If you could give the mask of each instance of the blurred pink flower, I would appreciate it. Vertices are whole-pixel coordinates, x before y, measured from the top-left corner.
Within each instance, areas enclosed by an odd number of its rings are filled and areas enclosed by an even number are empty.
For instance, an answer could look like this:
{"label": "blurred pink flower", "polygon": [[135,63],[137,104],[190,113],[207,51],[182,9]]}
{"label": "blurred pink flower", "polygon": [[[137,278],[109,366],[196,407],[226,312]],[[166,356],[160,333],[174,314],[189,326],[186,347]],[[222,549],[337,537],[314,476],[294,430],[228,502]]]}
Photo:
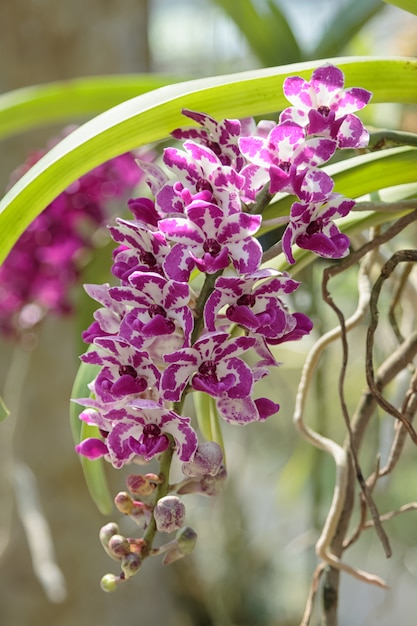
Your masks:
{"label": "blurred pink flower", "polygon": [[[76,181],[50,203],[46,209],[35,219],[21,236],[0,268],[0,333],[11,336],[17,336],[23,331],[36,325],[49,312],[59,315],[72,313],[71,290],[78,278],[87,253],[94,247],[92,236],[98,227],[106,223],[110,202],[119,199],[126,200],[143,175],[137,164],[133,153],[125,153],[99,166]],[[26,162],[12,174],[10,184],[14,184],[45,153],[39,151],[31,155]]]}

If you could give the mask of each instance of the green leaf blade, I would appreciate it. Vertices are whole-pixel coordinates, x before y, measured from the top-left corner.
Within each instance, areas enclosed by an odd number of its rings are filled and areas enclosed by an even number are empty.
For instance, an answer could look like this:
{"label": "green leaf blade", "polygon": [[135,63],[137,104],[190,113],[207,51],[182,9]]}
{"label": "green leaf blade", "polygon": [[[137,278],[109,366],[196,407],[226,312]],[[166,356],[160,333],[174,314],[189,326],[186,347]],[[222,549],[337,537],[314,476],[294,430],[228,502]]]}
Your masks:
{"label": "green leaf blade", "polygon": [[85,119],[98,114],[122,102],[165,85],[177,82],[176,78],[153,75],[120,75],[114,76],[93,77],[55,82],[42,85],[37,85],[19,89],[0,95],[0,140],[36,127],[60,123],[73,122],[79,119]]}
{"label": "green leaf blade", "polygon": [[0,395],[0,422],[4,421],[10,414],[10,412],[7,407],[4,401]]}
{"label": "green leaf blade", "polygon": [[385,2],[403,10],[411,13],[415,15],[417,15],[417,0],[382,0]]}

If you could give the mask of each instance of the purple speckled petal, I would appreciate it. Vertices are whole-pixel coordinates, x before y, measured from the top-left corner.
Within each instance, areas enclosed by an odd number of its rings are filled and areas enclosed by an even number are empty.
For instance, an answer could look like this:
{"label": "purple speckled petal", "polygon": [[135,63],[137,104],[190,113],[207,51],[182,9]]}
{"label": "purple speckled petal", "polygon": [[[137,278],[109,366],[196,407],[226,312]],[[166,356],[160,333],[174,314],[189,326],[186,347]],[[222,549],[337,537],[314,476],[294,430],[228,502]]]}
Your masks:
{"label": "purple speckled petal", "polygon": [[283,89],[286,98],[296,107],[302,109],[310,108],[314,106],[315,102],[312,90],[309,83],[300,77],[295,76],[286,78],[284,82]]}
{"label": "purple speckled petal", "polygon": [[164,263],[164,270],[167,276],[176,281],[185,283],[189,281],[190,274],[194,266],[194,261],[190,255],[189,246],[178,243],[173,246],[170,253],[167,256]]}
{"label": "purple speckled petal", "polygon": [[332,139],[318,137],[314,138],[308,139],[295,154],[292,162],[298,166],[303,165],[307,165],[310,167],[314,167],[322,164],[328,161],[332,157],[336,150],[337,146],[337,142]]}
{"label": "purple speckled petal", "polygon": [[332,104],[332,108],[337,108],[338,116],[340,116],[353,113],[360,110],[366,106],[372,97],[372,93],[362,88],[353,87],[344,90],[335,96]]}
{"label": "purple speckled petal", "polygon": [[243,398],[229,398],[227,394],[224,395],[216,400],[216,405],[221,417],[232,424],[244,425],[259,420],[259,413],[256,405],[254,401],[250,396]]}
{"label": "purple speckled petal", "polygon": [[[177,362],[173,362],[164,370],[161,380],[161,392],[165,400],[174,401],[179,400],[190,378],[196,370],[199,362],[198,357],[198,353],[192,349],[185,349],[169,354],[170,360],[176,355],[177,357]],[[182,362],[178,362],[181,358]]]}
{"label": "purple speckled petal", "polygon": [[317,202],[324,201],[331,193],[333,189],[334,183],[333,179],[324,171],[316,168],[307,168],[298,192],[300,199],[310,202]]}
{"label": "purple speckled petal", "polygon": [[363,124],[359,118],[352,114],[348,114],[340,126],[337,137],[339,148],[362,148],[367,146],[369,142],[369,133],[365,128]]}
{"label": "purple speckled petal", "polygon": [[[239,141],[240,149],[247,159],[261,165],[268,164],[270,161],[271,152],[268,148],[268,144],[267,140],[261,137],[248,136],[246,137],[241,137]],[[260,163],[257,163],[259,159]]]}
{"label": "purple speckled petal", "polygon": [[233,385],[227,390],[229,398],[242,398],[251,394],[253,389],[253,377],[251,369],[242,359],[233,356],[226,361],[220,362],[217,368],[219,378],[220,377],[233,375],[234,380]]}
{"label": "purple speckled petal", "polygon": [[192,141],[187,141],[183,143],[184,147],[194,160],[200,163],[204,170],[207,165],[216,167],[221,165],[220,161],[213,151],[207,148]]}
{"label": "purple speckled petal", "polygon": [[228,247],[232,262],[236,270],[241,274],[251,273],[257,270],[261,263],[263,251],[261,245],[257,239],[249,237],[240,241],[229,243]]}
{"label": "purple speckled petal", "polygon": [[154,196],[159,190],[167,181],[168,177],[164,170],[156,164],[141,160],[137,160],[138,164],[145,174],[145,180],[151,190]]}
{"label": "purple speckled petal", "polygon": [[200,169],[189,154],[187,152],[173,148],[165,148],[163,158],[165,164],[175,175],[180,180],[184,182],[186,181],[194,183],[200,178]]}
{"label": "purple speckled petal", "polygon": [[167,422],[164,426],[164,431],[173,436],[175,440],[177,448],[177,454],[180,460],[186,462],[191,460],[197,448],[198,440],[196,433],[189,425],[189,418],[179,418],[175,421]]}
{"label": "purple speckled petal", "polygon": [[187,246],[192,246],[197,244],[201,244],[204,240],[200,228],[188,219],[179,217],[171,218],[162,219],[159,223],[159,228],[167,237],[169,239]]}

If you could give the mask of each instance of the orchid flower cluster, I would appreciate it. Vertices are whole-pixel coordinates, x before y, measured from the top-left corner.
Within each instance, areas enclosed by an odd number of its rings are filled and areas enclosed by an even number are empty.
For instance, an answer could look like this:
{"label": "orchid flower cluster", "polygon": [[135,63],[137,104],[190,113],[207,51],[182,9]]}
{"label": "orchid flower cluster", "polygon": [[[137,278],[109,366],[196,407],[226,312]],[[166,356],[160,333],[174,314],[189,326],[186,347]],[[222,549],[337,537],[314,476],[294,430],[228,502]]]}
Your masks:
{"label": "orchid flower cluster", "polygon": [[[118,218],[109,231],[117,246],[114,252],[112,272],[119,284],[85,285],[87,293],[101,305],[82,338],[91,346],[81,358],[84,363],[98,366],[98,373],[90,385],[91,397],[75,399],[83,408],[79,419],[97,428],[97,436],[84,439],[75,449],[91,460],[103,457],[116,468],[159,460],[160,473],[132,474],[127,477],[127,489],[114,498],[117,509],[135,520],[144,533],[140,539],[121,536],[117,524],[107,524],[99,535],[107,553],[122,564],[120,575],[107,574],[102,581],[102,589],[109,591],[137,572],[146,557],[164,552],[164,564],[190,553],[196,541],[196,532],[185,524],[185,507],[179,496],[193,492],[211,495],[217,493],[227,476],[220,442],[200,441],[189,416],[183,415],[186,397],[201,394],[209,398],[211,409],[227,423],[241,425],[264,420],[278,411],[280,406],[269,398],[257,397],[256,383],[279,365],[275,357],[276,346],[311,333],[312,323],[304,313],[291,311],[286,300],[300,285],[289,274],[263,267],[264,252],[258,239],[263,209],[278,191],[295,196],[280,245],[289,265],[296,263],[292,250],[294,244],[325,258],[342,258],[349,253],[349,240],[333,221],[348,214],[355,202],[333,191],[334,181],[320,166],[329,161],[338,149],[366,147],[369,135],[355,113],[367,104],[372,94],[361,88],[344,89],[344,77],[339,68],[327,64],[314,71],[310,83],[299,77],[286,78],[283,91],[290,103],[277,122],[228,119],[218,122],[206,114],[185,110],[184,114],[197,125],[171,133],[183,146],[165,148],[161,165],[139,162],[153,197],[135,198],[128,202],[133,219]],[[169,483],[172,456],[180,461],[184,478],[176,484]],[[177,533],[175,538],[159,548],[152,547],[156,533]]]}
{"label": "orchid flower cluster", "polygon": [[[99,226],[103,226],[108,219],[110,203],[128,197],[144,175],[137,166],[134,153],[125,153],[99,166],[76,181],[55,199],[32,223],[21,236],[0,268],[0,332],[6,336],[16,338],[39,323],[47,313],[65,316],[74,310],[69,292],[79,278],[83,261],[94,246],[93,234]],[[31,155],[25,163],[13,173],[11,183],[15,183],[26,171],[44,155],[46,151],[37,151]],[[73,129],[64,130],[65,136]],[[49,148],[57,142],[55,138]]]}

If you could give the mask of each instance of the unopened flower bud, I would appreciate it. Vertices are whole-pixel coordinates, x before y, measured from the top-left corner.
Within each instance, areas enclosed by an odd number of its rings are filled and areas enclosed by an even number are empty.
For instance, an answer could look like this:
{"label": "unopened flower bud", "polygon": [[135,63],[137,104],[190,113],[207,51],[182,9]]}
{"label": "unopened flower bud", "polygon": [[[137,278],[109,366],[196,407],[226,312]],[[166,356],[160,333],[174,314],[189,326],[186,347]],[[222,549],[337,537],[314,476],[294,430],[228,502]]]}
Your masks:
{"label": "unopened flower bud", "polygon": [[193,478],[183,481],[176,490],[179,495],[194,493],[199,493],[208,496],[217,496],[222,490],[227,477],[227,472],[225,466],[221,465],[216,475],[214,476],[207,474],[203,476]]}
{"label": "unopened flower bud", "polygon": [[130,493],[136,496],[144,496],[151,495],[156,489],[157,485],[161,483],[161,478],[155,474],[149,473],[145,475],[136,475],[132,474],[127,477],[126,482],[127,487]]}
{"label": "unopened flower bud", "polygon": [[115,523],[112,522],[107,524],[100,529],[99,535],[100,541],[104,548],[108,548],[110,538],[119,533],[119,526]]}
{"label": "unopened flower bud", "polygon": [[130,547],[130,552],[140,555],[142,551],[145,544],[145,541],[141,538],[128,538],[128,540]]}
{"label": "unopened flower bud", "polygon": [[142,564],[142,560],[138,554],[130,553],[122,559],[121,566],[122,571],[125,577],[125,578],[129,578],[137,573],[140,568]]}
{"label": "unopened flower bud", "polygon": [[117,585],[120,581],[119,577],[113,574],[107,574],[102,577],[102,578],[100,582],[100,586],[102,590],[108,593],[115,591],[117,587]]}
{"label": "unopened flower bud", "polygon": [[176,539],[178,547],[185,556],[192,553],[195,547],[197,540],[197,533],[190,527],[183,527],[178,531],[176,535]]}
{"label": "unopened flower bud", "polygon": [[220,445],[214,442],[213,441],[200,443],[198,446],[192,461],[182,464],[182,470],[185,475],[191,477],[199,477],[205,475],[216,475],[223,461],[223,453]]}
{"label": "unopened flower bud", "polygon": [[114,500],[116,508],[122,513],[126,515],[130,515],[134,507],[133,500],[130,495],[126,492],[119,492],[116,496]]}
{"label": "unopened flower bud", "polygon": [[179,529],[182,527],[185,519],[185,507],[182,501],[176,496],[166,496],[160,499],[159,499],[154,508],[154,516],[157,528],[159,532],[163,532],[170,533]]}
{"label": "unopened flower bud", "polygon": [[223,489],[227,478],[227,471],[224,465],[222,465],[215,476],[206,475],[201,478],[200,484],[201,494],[209,496],[215,496],[219,494]]}
{"label": "unopened flower bud", "polygon": [[166,552],[162,561],[163,565],[168,565],[184,557],[193,551],[197,540],[197,534],[191,527],[183,527],[176,533],[176,539],[172,542],[170,542],[170,547]]}
{"label": "unopened flower bud", "polygon": [[115,558],[121,559],[127,555],[131,553],[129,542],[127,538],[121,535],[117,534],[111,537],[108,545],[108,549]]}
{"label": "unopened flower bud", "polygon": [[170,548],[168,549],[164,555],[162,562],[163,565],[168,565],[182,558],[184,558],[185,554],[180,550],[176,544],[175,544]]}

